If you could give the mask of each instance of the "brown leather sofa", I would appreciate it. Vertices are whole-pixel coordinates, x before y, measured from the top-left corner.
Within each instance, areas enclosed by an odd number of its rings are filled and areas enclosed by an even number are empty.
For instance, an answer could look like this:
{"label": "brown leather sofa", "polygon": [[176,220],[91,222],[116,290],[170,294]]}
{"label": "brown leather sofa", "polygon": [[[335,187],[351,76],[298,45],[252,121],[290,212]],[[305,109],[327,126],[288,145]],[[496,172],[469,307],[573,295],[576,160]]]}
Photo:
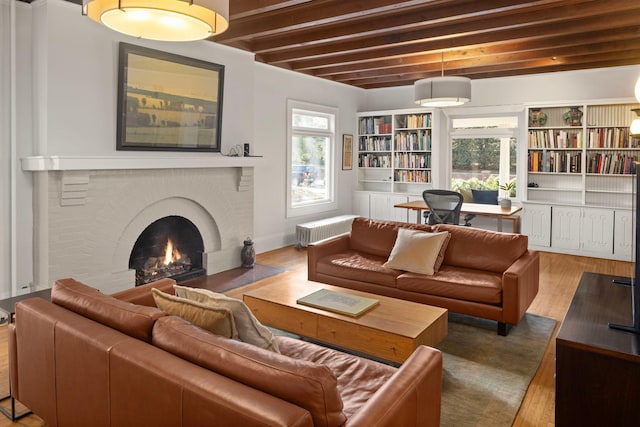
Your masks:
{"label": "brown leather sofa", "polygon": [[[539,253],[528,250],[528,239],[525,235],[496,232],[468,227],[442,224],[434,226],[357,218],[353,220],[351,232],[313,243],[308,246],[308,276],[309,280],[335,285],[446,308],[450,311],[497,321],[499,335],[507,335],[511,325],[517,325],[538,292],[539,280]],[[394,246],[399,227],[435,232],[447,231],[451,234],[441,268],[432,276],[388,268],[384,266]]]}
{"label": "brown leather sofa", "polygon": [[207,332],[178,317],[166,315],[154,306],[150,293],[152,286],[171,293],[174,282],[167,279],[109,296],[71,279],[56,281],[52,291],[52,302],[36,297],[17,303],[15,321],[8,329],[12,394],[44,420],[48,426],[134,426],[138,427],[215,426],[439,426],[443,355],[437,350],[422,346],[399,368],[390,366],[292,338],[277,337],[280,354]]}

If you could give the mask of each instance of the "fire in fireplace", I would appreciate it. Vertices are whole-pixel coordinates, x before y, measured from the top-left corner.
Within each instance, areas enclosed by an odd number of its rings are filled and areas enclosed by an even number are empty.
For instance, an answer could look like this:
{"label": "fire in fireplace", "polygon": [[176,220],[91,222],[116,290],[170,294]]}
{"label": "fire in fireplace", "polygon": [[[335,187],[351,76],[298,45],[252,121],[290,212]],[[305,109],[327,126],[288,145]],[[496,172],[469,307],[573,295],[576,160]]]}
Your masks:
{"label": "fire in fireplace", "polygon": [[179,282],[206,274],[203,268],[202,257],[204,250],[203,240],[196,226],[186,218],[178,216],[168,216],[155,221],[144,230],[138,238],[131,253],[129,267],[136,270],[135,277],[137,286],[166,277],[172,278]]}

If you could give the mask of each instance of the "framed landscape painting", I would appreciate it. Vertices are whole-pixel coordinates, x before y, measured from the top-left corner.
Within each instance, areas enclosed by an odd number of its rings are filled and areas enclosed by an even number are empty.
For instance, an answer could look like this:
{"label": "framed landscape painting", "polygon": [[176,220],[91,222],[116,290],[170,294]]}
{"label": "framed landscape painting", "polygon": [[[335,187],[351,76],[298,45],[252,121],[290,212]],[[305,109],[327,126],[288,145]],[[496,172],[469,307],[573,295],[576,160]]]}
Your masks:
{"label": "framed landscape painting", "polygon": [[151,150],[220,152],[224,74],[224,66],[217,64],[120,42],[119,53],[117,138],[117,150]]}

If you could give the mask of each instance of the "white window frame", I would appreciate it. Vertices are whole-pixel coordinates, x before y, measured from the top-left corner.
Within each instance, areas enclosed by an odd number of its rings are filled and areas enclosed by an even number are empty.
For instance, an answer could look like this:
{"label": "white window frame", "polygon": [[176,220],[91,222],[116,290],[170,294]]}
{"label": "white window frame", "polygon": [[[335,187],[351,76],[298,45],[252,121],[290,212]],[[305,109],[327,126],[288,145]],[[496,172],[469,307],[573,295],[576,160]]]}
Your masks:
{"label": "white window frame", "polygon": [[[338,108],[292,100],[287,100],[287,160],[286,165],[287,169],[286,176],[286,217],[296,217],[337,210],[337,202],[335,194],[336,180],[336,136]],[[292,180],[291,172],[292,168],[292,140],[293,136],[296,131],[304,131],[305,134],[329,137],[329,143],[327,156],[325,160],[325,175],[327,194],[327,199],[296,206],[293,205],[293,201],[291,196]],[[297,128],[293,128],[292,118],[294,110],[300,110],[314,114],[325,115],[329,120],[329,131],[318,131],[317,129]]]}

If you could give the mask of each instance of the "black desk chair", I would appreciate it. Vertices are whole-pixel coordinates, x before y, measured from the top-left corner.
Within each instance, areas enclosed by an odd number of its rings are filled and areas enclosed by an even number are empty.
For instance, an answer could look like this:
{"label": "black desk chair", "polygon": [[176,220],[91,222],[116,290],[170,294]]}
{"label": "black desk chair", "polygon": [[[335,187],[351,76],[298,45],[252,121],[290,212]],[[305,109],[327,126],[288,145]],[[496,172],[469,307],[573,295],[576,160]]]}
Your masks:
{"label": "black desk chair", "polygon": [[[489,204],[498,205],[498,190],[477,190],[473,189],[472,191],[473,203],[484,204]],[[473,214],[469,214],[464,216],[463,220],[465,226],[471,226],[470,221],[477,216]]]}
{"label": "black desk chair", "polygon": [[447,190],[425,190],[423,193],[423,198],[429,210],[424,212],[425,223],[430,225],[439,224],[453,224],[458,225],[460,220],[460,213],[463,201],[463,196],[458,192]]}

